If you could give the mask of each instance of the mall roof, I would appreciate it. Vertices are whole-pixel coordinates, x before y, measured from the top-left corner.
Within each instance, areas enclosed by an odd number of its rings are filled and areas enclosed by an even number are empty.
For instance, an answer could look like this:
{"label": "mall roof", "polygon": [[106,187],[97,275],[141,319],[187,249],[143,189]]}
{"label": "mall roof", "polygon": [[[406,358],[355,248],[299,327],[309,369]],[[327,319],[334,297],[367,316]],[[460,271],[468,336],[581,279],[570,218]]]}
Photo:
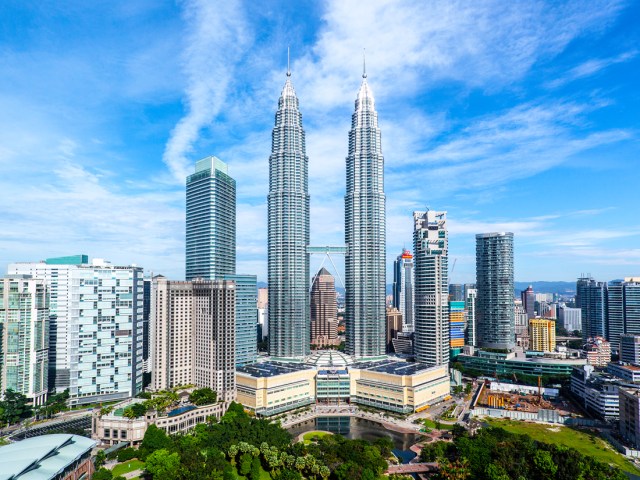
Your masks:
{"label": "mall roof", "polygon": [[316,367],[316,368],[325,367],[343,368],[354,363],[354,359],[350,356],[335,350],[323,350],[315,353],[308,357],[305,361],[306,364]]}
{"label": "mall roof", "polygon": [[26,439],[0,448],[0,480],[49,480],[54,478],[92,449],[98,442],[81,436],[68,434],[49,434]]}
{"label": "mall roof", "polygon": [[264,362],[251,364],[235,368],[237,372],[246,374],[258,378],[269,377],[311,369],[311,367],[302,363],[290,363],[275,361],[268,361]]}
{"label": "mall roof", "polygon": [[398,375],[411,375],[434,368],[433,366],[422,363],[412,363],[394,360],[385,360],[383,361],[362,362],[351,365],[351,368]]}

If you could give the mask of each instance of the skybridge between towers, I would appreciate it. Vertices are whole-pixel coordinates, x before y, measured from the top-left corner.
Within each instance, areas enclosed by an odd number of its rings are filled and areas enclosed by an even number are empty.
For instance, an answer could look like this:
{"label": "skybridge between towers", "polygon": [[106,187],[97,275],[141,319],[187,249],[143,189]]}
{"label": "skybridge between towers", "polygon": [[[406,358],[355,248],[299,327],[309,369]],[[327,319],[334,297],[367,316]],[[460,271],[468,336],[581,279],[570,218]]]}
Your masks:
{"label": "skybridge between towers", "polygon": [[339,274],[335,264],[333,261],[332,255],[347,255],[348,251],[348,246],[307,246],[307,254],[312,255],[323,255],[325,256],[320,266],[320,270],[323,267],[326,260],[328,258],[333,266],[337,276],[343,288],[346,288],[343,280]]}

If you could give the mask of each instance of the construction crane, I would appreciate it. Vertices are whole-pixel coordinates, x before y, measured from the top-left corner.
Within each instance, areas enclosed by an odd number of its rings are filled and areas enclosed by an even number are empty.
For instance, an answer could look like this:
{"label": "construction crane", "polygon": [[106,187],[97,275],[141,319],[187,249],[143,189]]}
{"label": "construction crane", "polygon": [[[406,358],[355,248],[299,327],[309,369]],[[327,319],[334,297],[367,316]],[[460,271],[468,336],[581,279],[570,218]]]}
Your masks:
{"label": "construction crane", "polygon": [[457,257],[456,257],[453,262],[451,269],[449,273],[449,277],[450,279],[452,275],[456,265],[457,259]]}

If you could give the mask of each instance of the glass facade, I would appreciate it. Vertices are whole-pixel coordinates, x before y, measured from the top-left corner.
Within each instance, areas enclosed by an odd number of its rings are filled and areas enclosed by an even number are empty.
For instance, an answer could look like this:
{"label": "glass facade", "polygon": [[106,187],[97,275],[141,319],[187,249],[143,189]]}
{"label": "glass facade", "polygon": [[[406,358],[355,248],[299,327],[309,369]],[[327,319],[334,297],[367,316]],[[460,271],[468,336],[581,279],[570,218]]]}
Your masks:
{"label": "glass facade", "polygon": [[352,116],[352,127],[349,133],[349,148],[346,160],[345,239],[347,250],[345,261],[345,276],[346,296],[345,300],[346,352],[358,358],[384,355],[386,350],[385,318],[386,272],[386,202],[384,190],[384,160],[381,148],[381,136],[374,99],[364,74],[363,79],[355,104],[355,111]]}
{"label": "glass facade", "polygon": [[448,290],[448,234],[446,224],[446,212],[428,211],[424,212],[414,212],[414,230],[415,294],[415,339],[414,348],[416,361],[425,363],[429,365],[441,365],[449,363],[450,333]]}
{"label": "glass facade", "polygon": [[212,155],[196,162],[195,173],[187,177],[186,184],[186,279],[190,280],[195,278],[216,279],[236,272],[236,183],[228,174],[227,164]]}
{"label": "glass facade", "polygon": [[269,353],[272,357],[285,358],[302,358],[310,353],[309,260],[307,251],[309,237],[308,158],[306,154],[305,137],[298,101],[289,74],[279,99],[272,135],[272,147],[269,163],[268,226],[268,299]]}
{"label": "glass facade", "polygon": [[402,254],[398,256],[394,263],[393,301],[393,306],[402,313],[403,323],[403,327],[402,332],[411,334],[414,330],[414,267],[413,256],[408,250],[404,250]]}
{"label": "glass facade", "polygon": [[[607,302],[608,290],[606,282],[598,282],[590,277],[582,277],[577,280],[576,289],[576,307],[581,308],[582,322],[582,332],[584,340],[594,337],[607,337],[608,333],[607,322]],[[621,331],[617,332],[614,326],[615,335],[619,338]]]}
{"label": "glass facade", "polygon": [[223,279],[235,281],[236,287],[235,327],[236,347],[235,361],[237,366],[248,364],[256,361],[257,355],[257,340],[256,336],[257,314],[257,277],[254,275],[241,275],[226,275]]}
{"label": "glass facade", "polygon": [[513,233],[503,233],[476,234],[476,286],[477,290],[476,313],[477,339],[480,348],[511,349],[515,348],[515,316],[514,293],[513,240]]}

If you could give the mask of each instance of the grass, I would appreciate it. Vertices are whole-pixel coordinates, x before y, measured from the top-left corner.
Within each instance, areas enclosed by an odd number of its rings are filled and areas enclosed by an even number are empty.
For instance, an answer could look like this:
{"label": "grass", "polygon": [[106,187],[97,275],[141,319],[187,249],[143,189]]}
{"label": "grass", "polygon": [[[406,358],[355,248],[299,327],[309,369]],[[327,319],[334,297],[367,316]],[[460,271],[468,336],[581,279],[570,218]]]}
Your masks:
{"label": "grass", "polygon": [[133,459],[128,461],[121,463],[117,465],[112,469],[112,473],[114,477],[140,469],[144,469],[145,463],[137,459]]}
{"label": "grass", "polygon": [[322,431],[312,431],[304,434],[302,438],[303,438],[304,444],[309,444],[313,441],[327,436],[332,435],[331,433]]}
{"label": "grass", "polygon": [[547,443],[562,445],[573,448],[583,454],[591,457],[603,463],[613,465],[624,471],[638,475],[639,471],[624,456],[613,449],[610,445],[597,435],[567,427],[549,425],[491,418],[485,418],[486,423],[492,426],[500,427],[512,433],[529,435],[535,440]]}
{"label": "grass", "polygon": [[[428,428],[432,429],[436,429],[436,422],[430,419],[422,419],[423,424]],[[440,422],[440,426],[439,430],[451,430],[453,427],[453,425],[447,424]]]}

